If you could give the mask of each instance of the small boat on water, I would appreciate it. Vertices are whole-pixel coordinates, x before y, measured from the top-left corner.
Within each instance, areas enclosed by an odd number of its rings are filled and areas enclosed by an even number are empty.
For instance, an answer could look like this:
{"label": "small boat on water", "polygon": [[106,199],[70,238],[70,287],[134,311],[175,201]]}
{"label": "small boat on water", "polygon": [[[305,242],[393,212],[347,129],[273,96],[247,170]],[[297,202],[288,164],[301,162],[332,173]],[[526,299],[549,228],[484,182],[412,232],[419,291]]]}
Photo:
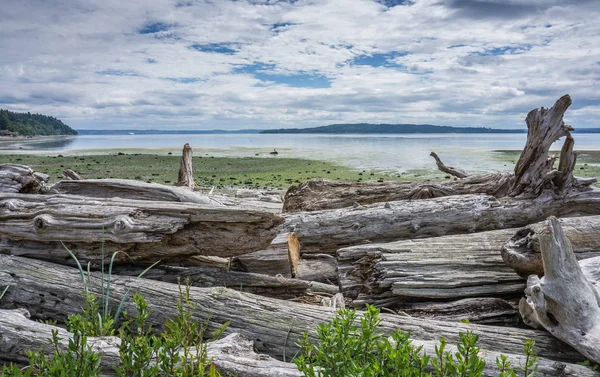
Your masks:
{"label": "small boat on water", "polygon": [[275,156],[279,154],[278,153],[275,148],[271,153],[270,151],[270,155],[271,155]]}
{"label": "small boat on water", "polygon": [[129,132],[128,135],[134,135],[134,133],[133,132]]}

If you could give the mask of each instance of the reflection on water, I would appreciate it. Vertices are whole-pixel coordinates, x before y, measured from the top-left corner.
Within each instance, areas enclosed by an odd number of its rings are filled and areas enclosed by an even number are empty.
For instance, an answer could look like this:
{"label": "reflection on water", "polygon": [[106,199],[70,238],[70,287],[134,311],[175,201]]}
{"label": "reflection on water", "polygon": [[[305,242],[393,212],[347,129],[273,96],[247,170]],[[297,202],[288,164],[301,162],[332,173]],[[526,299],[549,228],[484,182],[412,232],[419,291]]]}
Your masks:
{"label": "reflection on water", "polygon": [[[389,172],[399,172],[415,169],[435,169],[435,165],[429,153],[434,150],[447,165],[460,167],[470,172],[497,171],[510,171],[514,165],[494,157],[493,150],[521,150],[525,144],[527,134],[448,134],[344,135],[296,134],[168,134],[166,135],[89,135],[48,139],[20,143],[14,150],[23,149],[39,153],[88,154],[126,152],[151,152],[180,154],[184,144],[189,143],[193,147],[195,155],[246,157],[272,157],[268,154],[275,148],[279,153],[278,157],[304,158],[330,161],[356,169],[371,169]],[[600,150],[600,134],[576,135],[576,150]],[[563,141],[558,141],[553,147],[558,150],[561,146]]]}
{"label": "reflection on water", "polygon": [[54,151],[58,152],[68,150],[70,145],[76,140],[76,136],[58,136],[56,137],[53,136],[49,137],[42,137],[27,139],[23,139],[19,138],[14,140],[0,140],[5,143],[0,143],[0,150],[7,151],[15,151],[19,150],[34,151],[44,151],[42,152]]}

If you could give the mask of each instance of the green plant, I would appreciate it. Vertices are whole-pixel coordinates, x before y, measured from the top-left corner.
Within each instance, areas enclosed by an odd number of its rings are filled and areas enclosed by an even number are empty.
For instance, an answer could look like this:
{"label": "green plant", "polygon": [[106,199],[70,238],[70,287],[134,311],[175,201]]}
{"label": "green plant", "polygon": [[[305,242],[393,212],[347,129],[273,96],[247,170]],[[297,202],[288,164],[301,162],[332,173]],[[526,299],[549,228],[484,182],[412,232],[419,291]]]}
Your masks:
{"label": "green plant", "polygon": [[[217,377],[219,374],[207,353],[206,343],[204,341],[205,334],[208,328],[208,322],[202,323],[194,319],[193,314],[198,304],[191,299],[189,280],[183,289],[179,283],[180,296],[177,305],[177,315],[165,322],[165,330],[159,334],[153,334],[151,327],[147,323],[150,313],[146,300],[137,292],[133,298],[137,311],[137,317],[131,318],[125,314],[126,320],[119,331],[122,341],[120,348],[121,364],[115,369],[119,377],[144,377],[165,376],[188,377]],[[210,340],[218,339],[229,324],[228,321],[211,334]]]}
{"label": "green plant", "polygon": [[[131,287],[122,296],[113,317],[110,308],[112,270],[115,259],[118,254],[122,253],[131,259],[128,254],[122,251],[117,251],[112,254],[109,265],[108,274],[105,271],[104,232],[103,228],[101,251],[101,282],[100,286],[101,296],[100,303],[95,295],[90,292],[91,279],[90,264],[87,265],[87,276],[81,264],[73,252],[61,241],[61,243],[70,256],[74,259],[78,268],[83,285],[84,291],[84,300],[83,317],[87,326],[84,330],[88,336],[103,336],[114,335],[123,307],[131,292]],[[139,274],[135,279],[143,277],[146,273],[161,261],[157,261]]]}
{"label": "green plant", "polygon": [[61,351],[59,344],[61,338],[58,337],[58,330],[53,330],[52,335],[51,344],[53,348],[53,353],[51,357],[46,356],[44,350],[40,350],[33,352],[28,352],[28,356],[30,360],[29,369],[25,372],[33,376],[64,377],[95,377],[99,375],[100,371],[100,357],[87,343],[87,336],[76,330],[81,326],[77,322],[79,318],[70,318],[71,325],[74,329],[72,338],[69,338],[67,350]]}
{"label": "green plant", "polygon": [[[357,325],[357,316],[355,310],[340,310],[337,316],[328,323],[320,324],[316,330],[319,343],[314,345],[306,332],[300,343],[301,354],[293,361],[305,377],[342,377],[347,376],[380,377],[396,376],[409,377],[481,377],[486,364],[479,354],[478,336],[470,331],[459,333],[460,341],[454,353],[447,350],[447,340],[440,338],[439,344],[435,346],[435,356],[426,355],[421,347],[414,346],[408,335],[399,330],[386,337],[377,332],[377,327],[380,322],[378,309],[367,305],[367,309]],[[537,370],[537,359],[533,341],[526,341],[524,348],[526,359],[525,365],[521,367],[525,377],[533,377]],[[499,377],[517,377],[506,356],[502,355],[497,358],[496,363],[499,369]]]}

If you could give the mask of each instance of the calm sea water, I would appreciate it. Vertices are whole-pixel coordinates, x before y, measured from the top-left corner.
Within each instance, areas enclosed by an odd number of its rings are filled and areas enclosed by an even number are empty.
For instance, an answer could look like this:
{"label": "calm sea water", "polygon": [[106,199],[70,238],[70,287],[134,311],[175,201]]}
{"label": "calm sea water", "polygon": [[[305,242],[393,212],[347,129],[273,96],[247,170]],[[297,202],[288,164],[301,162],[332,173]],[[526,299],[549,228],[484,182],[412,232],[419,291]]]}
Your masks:
{"label": "calm sea water", "polygon": [[[3,147],[2,154],[8,152],[54,154],[87,154],[122,151],[127,152],[150,152],[178,154],[185,143],[190,143],[196,155],[250,157],[259,156],[273,158],[287,157],[326,160],[357,169],[374,169],[389,172],[400,172],[411,169],[435,169],[435,162],[428,154],[434,150],[447,165],[452,165],[471,171],[499,171],[512,170],[513,164],[500,160],[494,150],[522,150],[526,140],[526,134],[450,134],[368,135],[252,134],[181,135],[172,135],[124,135],[80,136],[15,144]],[[575,134],[576,150],[600,150],[600,134]],[[279,152],[277,157],[272,157],[268,154],[275,149]],[[559,149],[563,142],[559,140],[553,147]]]}

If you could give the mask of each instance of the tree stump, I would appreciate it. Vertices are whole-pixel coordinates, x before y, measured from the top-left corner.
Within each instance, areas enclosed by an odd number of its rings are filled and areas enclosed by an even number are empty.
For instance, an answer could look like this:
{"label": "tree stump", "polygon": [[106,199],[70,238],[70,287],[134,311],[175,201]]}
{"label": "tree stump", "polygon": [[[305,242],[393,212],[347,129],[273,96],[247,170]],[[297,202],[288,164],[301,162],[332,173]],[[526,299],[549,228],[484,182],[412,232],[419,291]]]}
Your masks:
{"label": "tree stump", "polygon": [[183,148],[181,161],[180,162],[180,166],[177,185],[180,186],[184,186],[193,189],[195,188],[195,184],[193,176],[192,157],[192,149],[188,143],[186,143]]}

